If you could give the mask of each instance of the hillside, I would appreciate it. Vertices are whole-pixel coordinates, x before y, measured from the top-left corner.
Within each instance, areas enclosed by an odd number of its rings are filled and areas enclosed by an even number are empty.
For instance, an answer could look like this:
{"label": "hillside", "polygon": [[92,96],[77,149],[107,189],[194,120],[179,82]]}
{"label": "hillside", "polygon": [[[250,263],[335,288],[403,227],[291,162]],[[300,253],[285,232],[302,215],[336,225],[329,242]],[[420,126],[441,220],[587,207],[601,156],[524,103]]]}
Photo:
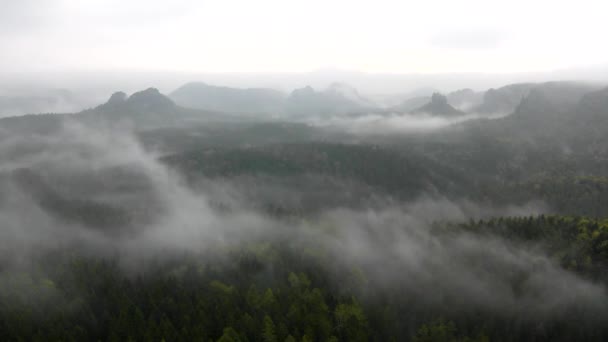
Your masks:
{"label": "hillside", "polygon": [[447,97],[438,93],[434,93],[431,97],[430,102],[412,111],[412,113],[417,114],[427,114],[435,116],[440,116],[449,117],[460,116],[465,114],[464,112],[456,109],[449,104]]}
{"label": "hillside", "polygon": [[223,112],[276,115],[280,114],[284,112],[285,100],[286,96],[282,93],[273,89],[257,88],[242,89],[214,86],[199,82],[192,82],[184,85],[172,92],[169,97],[179,105],[184,107]]}
{"label": "hillside", "polygon": [[[429,340],[428,336],[443,336],[440,340],[480,341],[501,340],[508,330],[509,340],[605,340],[608,308],[605,304],[608,179],[608,105],[608,91],[566,82],[536,84],[520,99],[510,115],[458,121],[450,119],[463,114],[449,104],[449,97],[436,94],[422,107],[428,115],[390,116],[364,114],[365,102],[352,89],[338,85],[320,92],[305,88],[294,95],[318,111],[302,112],[337,120],[345,125],[325,126],[287,116],[280,121],[182,107],[153,88],[132,94],[114,93],[106,103],[80,113],[36,115],[0,119],[0,211],[4,223],[0,253],[0,335],[13,339],[105,340],[154,339],[257,340],[259,336],[289,340]],[[404,119],[443,124],[423,132],[394,130],[362,136],[347,125],[384,121],[397,125]],[[452,95],[465,101],[480,94],[465,90]]]}
{"label": "hillside", "polygon": [[286,111],[289,115],[299,117],[323,117],[328,118],[333,115],[354,114],[366,111],[374,108],[372,102],[362,97],[355,89],[342,84],[334,83],[326,89],[322,91],[316,91],[310,86],[293,90],[287,99],[286,107]]}

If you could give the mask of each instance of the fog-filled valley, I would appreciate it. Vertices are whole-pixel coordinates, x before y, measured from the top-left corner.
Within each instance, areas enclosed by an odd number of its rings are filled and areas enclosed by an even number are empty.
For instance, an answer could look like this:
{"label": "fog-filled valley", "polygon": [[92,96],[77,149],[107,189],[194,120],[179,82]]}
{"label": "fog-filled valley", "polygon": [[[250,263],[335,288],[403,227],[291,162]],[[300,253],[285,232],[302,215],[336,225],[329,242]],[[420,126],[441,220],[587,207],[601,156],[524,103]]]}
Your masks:
{"label": "fog-filled valley", "polygon": [[139,0],[0,0],[0,341],[126,341],[285,342],[392,341],[433,342],[608,341],[608,46],[605,42],[608,1],[491,0],[431,1],[363,0],[251,1]]}
{"label": "fog-filled valley", "polygon": [[605,340],[608,336],[608,205],[608,87],[598,82],[562,81],[508,84],[484,90],[461,89],[443,93],[431,90],[381,103],[338,79],[324,88],[302,87],[286,92],[269,88],[237,88],[193,82],[163,93],[155,88],[107,94],[108,100],[82,109],[55,110],[51,102],[45,110],[0,119],[0,334],[3,340],[62,340],[349,341],[358,340],[391,341],[544,341]]}

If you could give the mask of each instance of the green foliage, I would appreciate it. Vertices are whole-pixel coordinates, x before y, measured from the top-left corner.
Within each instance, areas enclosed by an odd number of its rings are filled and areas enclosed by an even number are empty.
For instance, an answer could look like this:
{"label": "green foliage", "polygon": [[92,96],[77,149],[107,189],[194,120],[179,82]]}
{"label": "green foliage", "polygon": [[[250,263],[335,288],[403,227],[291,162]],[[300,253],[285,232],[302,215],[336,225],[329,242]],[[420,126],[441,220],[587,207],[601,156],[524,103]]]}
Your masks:
{"label": "green foliage", "polygon": [[608,277],[604,271],[608,269],[608,219],[597,220],[584,217],[552,216],[541,215],[534,217],[511,217],[505,218],[501,217],[483,221],[472,221],[466,224],[451,224],[441,227],[436,225],[436,229],[466,230],[480,234],[495,234],[511,240],[540,244],[544,245],[544,249],[552,256],[565,268],[586,276],[595,280],[608,281]]}
{"label": "green foliage", "polygon": [[264,326],[262,335],[263,339],[264,342],[277,342],[277,337],[275,331],[275,326],[270,316],[266,315],[264,318],[263,325]]}
{"label": "green foliage", "polygon": [[237,332],[231,327],[228,327],[224,329],[223,334],[217,341],[218,342],[241,342],[241,340]]}
{"label": "green foliage", "polygon": [[418,330],[412,340],[412,342],[489,342],[489,338],[482,333],[473,338],[466,336],[459,336],[454,322],[450,321],[446,322],[440,319],[429,324],[423,324]]}
{"label": "green foliage", "polygon": [[[305,256],[301,251],[270,243],[262,251],[244,247],[227,255],[225,262],[194,255],[148,267],[135,275],[126,273],[115,263],[107,260],[85,258],[67,252],[46,256],[37,262],[40,266],[31,272],[0,277],[0,336],[2,340],[86,340],[137,341],[141,340],[266,341],[424,341],[553,340],[605,340],[608,334],[604,324],[588,317],[575,320],[570,316],[542,321],[543,330],[534,319],[490,311],[422,305],[414,298],[402,295],[399,291],[377,291],[373,280],[347,285],[348,278],[342,278],[342,283],[333,282],[337,275],[325,267],[326,260]],[[519,243],[541,244],[562,267],[597,282],[608,284],[608,221],[582,217],[542,216],[532,217],[505,217],[459,224],[453,223],[436,224],[433,228],[436,234],[452,234],[464,231],[481,235],[498,236]],[[250,258],[264,260],[257,268],[236,261]],[[269,259],[264,254],[271,254],[279,257]]]}

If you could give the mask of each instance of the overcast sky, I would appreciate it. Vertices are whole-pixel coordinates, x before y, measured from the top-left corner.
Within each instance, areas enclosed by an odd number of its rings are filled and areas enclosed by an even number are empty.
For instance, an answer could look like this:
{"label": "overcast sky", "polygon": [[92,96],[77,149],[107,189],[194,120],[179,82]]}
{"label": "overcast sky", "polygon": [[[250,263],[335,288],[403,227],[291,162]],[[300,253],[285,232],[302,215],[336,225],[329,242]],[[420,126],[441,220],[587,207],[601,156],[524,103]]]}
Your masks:
{"label": "overcast sky", "polygon": [[526,72],[608,64],[607,23],[608,4],[605,0],[562,1],[558,0],[450,0],[446,1],[338,0],[167,0],[0,0],[0,71],[128,70],[206,72],[298,72],[330,67],[371,72],[417,73],[454,72]]}

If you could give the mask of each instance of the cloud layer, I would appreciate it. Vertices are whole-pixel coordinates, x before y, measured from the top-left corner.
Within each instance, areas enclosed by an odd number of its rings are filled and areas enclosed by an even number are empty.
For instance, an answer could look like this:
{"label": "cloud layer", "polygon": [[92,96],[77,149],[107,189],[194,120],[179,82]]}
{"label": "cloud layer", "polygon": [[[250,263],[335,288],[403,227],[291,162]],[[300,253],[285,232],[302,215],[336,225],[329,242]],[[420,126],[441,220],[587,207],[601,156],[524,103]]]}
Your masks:
{"label": "cloud layer", "polygon": [[[158,163],[155,156],[143,151],[129,133],[97,127],[93,129],[69,123],[60,133],[52,136],[15,136],[3,131],[1,148],[3,197],[0,202],[0,214],[3,218],[3,228],[0,232],[2,264],[0,282],[11,272],[28,267],[30,258],[58,248],[75,248],[85,254],[119,258],[126,271],[142,269],[147,261],[170,255],[210,250],[221,251],[223,247],[238,247],[253,241],[265,241],[302,250],[321,250],[329,256],[328,270],[336,274],[336,283],[353,268],[361,269],[367,280],[364,286],[398,292],[431,306],[454,305],[519,315],[531,319],[555,317],[575,309],[604,314],[607,301],[605,289],[562,269],[544,253],[542,247],[512,243],[496,237],[470,235],[463,232],[440,234],[430,229],[431,222],[497,215],[526,215],[539,211],[537,206],[492,208],[465,201],[457,202],[434,198],[421,198],[410,203],[394,204],[381,209],[362,211],[331,209],[310,221],[289,222],[271,218],[240,206],[238,196],[232,197],[231,210],[222,212],[210,206],[210,194],[191,189],[183,184],[179,176]],[[67,198],[87,199],[98,205],[111,203],[132,211],[152,206],[151,221],[130,221],[124,231],[109,232],[56,213],[57,208],[40,203],[14,175],[25,168],[39,172],[56,192]],[[69,184],[91,188],[90,192],[78,192]],[[12,153],[18,145],[28,150],[16,155]],[[62,177],[68,177],[70,182],[62,184]],[[129,182],[122,184],[121,177]]]}

